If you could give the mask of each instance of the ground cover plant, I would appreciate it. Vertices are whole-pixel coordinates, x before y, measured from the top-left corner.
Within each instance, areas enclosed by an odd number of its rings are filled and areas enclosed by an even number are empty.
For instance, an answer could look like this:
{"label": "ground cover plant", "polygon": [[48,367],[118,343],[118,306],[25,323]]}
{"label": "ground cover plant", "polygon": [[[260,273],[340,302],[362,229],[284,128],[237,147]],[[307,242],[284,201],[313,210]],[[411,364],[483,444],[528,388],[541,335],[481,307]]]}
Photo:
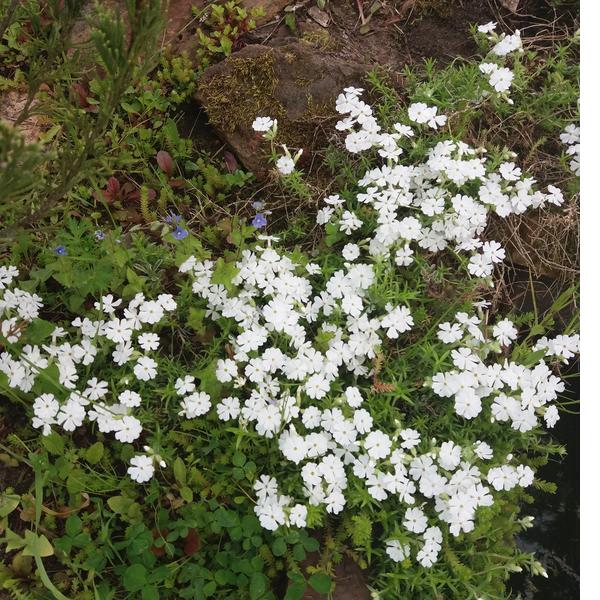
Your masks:
{"label": "ground cover plant", "polygon": [[[496,22],[472,24],[479,56],[440,68],[431,63],[408,71],[402,96],[381,71],[372,71],[361,86],[335,90],[337,119],[316,174],[302,165],[306,150],[280,144],[277,120],[257,113],[247,125],[272,167],[268,184],[260,188],[229,153],[223,162],[179,133],[179,110],[194,92],[193,78],[210,62],[234,51],[256,15],[231,2],[209,12],[196,61],[156,49],[162,11],[129,3],[123,20],[101,10],[85,52],[67,60],[71,30],[83,3],[39,3],[5,3],[7,18],[1,25],[4,85],[9,89],[27,80],[32,102],[47,119],[45,139],[28,146],[15,126],[2,125],[2,262],[0,266],[0,389],[1,395],[0,589],[13,598],[101,599],[234,598],[300,600],[308,591],[336,597],[336,567],[349,560],[366,570],[371,598],[514,598],[509,576],[520,571],[547,578],[545,566],[516,539],[534,524],[527,511],[534,490],[552,494],[557,483],[540,478],[540,468],[566,451],[549,434],[562,414],[568,364],[578,354],[577,316],[562,317],[576,295],[576,286],[564,288],[547,310],[500,313],[496,300],[507,249],[490,235],[533,210],[555,215],[576,201],[579,147],[574,36],[552,50],[552,59],[541,65],[538,50],[527,48],[519,31],[502,31]],[[537,124],[529,156],[519,156],[497,123]],[[282,223],[269,193],[317,208],[297,222]],[[545,166],[525,164],[539,146],[556,154]]]}

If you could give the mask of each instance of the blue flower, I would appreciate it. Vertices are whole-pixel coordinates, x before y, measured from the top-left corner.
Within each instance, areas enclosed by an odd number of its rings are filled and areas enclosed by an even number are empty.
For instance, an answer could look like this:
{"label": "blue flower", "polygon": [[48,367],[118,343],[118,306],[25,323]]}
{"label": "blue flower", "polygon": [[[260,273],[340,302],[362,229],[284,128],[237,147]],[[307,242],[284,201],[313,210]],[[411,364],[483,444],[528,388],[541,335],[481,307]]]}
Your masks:
{"label": "blue flower", "polygon": [[185,238],[189,235],[188,231],[182,227],[178,225],[172,233],[172,236],[177,240],[181,240]]}
{"label": "blue flower", "polygon": [[258,229],[263,228],[267,225],[267,219],[264,213],[259,213],[257,214],[256,214],[251,223],[254,227]]}
{"label": "blue flower", "polygon": [[94,234],[95,238],[100,241],[104,240],[106,236],[104,232],[100,230],[96,230]]}
{"label": "blue flower", "polygon": [[180,223],[182,219],[181,215],[176,214],[172,212],[170,212],[168,216],[165,217],[165,222],[170,223],[176,224]]}
{"label": "blue flower", "polygon": [[69,253],[64,245],[58,245],[54,250],[55,254],[56,254],[60,256],[65,256]]}

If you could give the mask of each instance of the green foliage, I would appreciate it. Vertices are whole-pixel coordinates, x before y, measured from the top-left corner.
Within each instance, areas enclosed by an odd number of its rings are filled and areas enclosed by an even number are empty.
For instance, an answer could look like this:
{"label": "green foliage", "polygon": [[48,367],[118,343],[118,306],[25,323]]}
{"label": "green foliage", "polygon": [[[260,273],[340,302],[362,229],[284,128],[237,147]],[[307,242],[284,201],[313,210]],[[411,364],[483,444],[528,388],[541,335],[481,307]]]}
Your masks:
{"label": "green foliage", "polygon": [[[23,53],[27,71],[24,75],[27,88],[26,102],[15,123],[19,125],[34,115],[44,115],[61,122],[60,134],[45,142],[44,160],[35,155],[35,148],[26,151],[24,162],[16,169],[10,164],[13,188],[20,191],[11,197],[10,227],[4,226],[0,232],[0,241],[14,238],[21,224],[34,223],[50,214],[56,206],[89,172],[101,153],[100,142],[107,131],[124,92],[131,82],[143,76],[153,64],[153,56],[147,50],[155,44],[161,25],[161,2],[149,3],[139,11],[134,0],[125,1],[125,21],[120,13],[100,9],[90,23],[90,45],[94,52],[79,52],[74,50],[72,31],[77,20],[81,18],[83,2],[79,0],[64,2],[52,0],[46,3],[36,2],[23,3],[10,17],[11,23],[30,28]],[[10,155],[16,143],[4,134],[0,139],[0,155]],[[22,166],[30,166],[32,160],[37,161],[38,172],[47,176],[34,179]],[[85,74],[93,68],[97,71],[93,94],[85,82]],[[0,212],[7,207],[3,197]]]}
{"label": "green foliage", "polygon": [[[198,50],[198,58],[202,66],[206,67],[219,58],[229,56],[234,50],[238,48],[241,37],[256,27],[256,18],[264,14],[262,7],[253,8],[249,11],[242,6],[238,0],[228,0],[223,3],[211,3],[208,8],[208,12],[203,17],[202,27],[198,31],[200,46]],[[195,9],[197,13],[202,14],[199,10]],[[207,34],[202,30],[207,29]]]}

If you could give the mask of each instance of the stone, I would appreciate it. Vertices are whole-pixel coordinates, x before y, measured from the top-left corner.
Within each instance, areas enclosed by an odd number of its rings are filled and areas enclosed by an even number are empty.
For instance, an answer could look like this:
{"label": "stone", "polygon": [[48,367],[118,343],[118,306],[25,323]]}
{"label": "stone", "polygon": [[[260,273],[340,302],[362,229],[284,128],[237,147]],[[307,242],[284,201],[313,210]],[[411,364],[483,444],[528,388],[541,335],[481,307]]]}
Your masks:
{"label": "stone", "polygon": [[342,61],[305,42],[297,42],[275,47],[250,45],[206,70],[200,77],[196,99],[206,111],[209,121],[221,138],[229,144],[243,165],[261,178],[267,170],[268,144],[250,127],[256,116],[269,116],[278,120],[278,143],[285,143],[292,149],[304,149],[303,159],[307,160],[319,134],[323,134],[327,127],[333,126],[340,116],[335,112],[335,98],[348,85],[360,86],[367,71],[367,66]]}

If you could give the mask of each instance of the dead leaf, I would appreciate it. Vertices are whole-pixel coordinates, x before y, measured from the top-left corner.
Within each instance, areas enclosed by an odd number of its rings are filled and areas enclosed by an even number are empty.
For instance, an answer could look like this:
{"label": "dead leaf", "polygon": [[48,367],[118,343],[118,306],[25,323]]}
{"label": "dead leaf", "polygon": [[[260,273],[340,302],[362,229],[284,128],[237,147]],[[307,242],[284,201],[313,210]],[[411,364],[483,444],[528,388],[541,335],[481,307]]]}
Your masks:
{"label": "dead leaf", "polygon": [[500,0],[501,3],[505,8],[514,13],[516,13],[519,7],[520,0]]}
{"label": "dead leaf", "polygon": [[330,20],[330,15],[326,12],[320,9],[316,6],[311,6],[307,12],[310,17],[318,24],[323,28],[327,28],[329,24]]}

